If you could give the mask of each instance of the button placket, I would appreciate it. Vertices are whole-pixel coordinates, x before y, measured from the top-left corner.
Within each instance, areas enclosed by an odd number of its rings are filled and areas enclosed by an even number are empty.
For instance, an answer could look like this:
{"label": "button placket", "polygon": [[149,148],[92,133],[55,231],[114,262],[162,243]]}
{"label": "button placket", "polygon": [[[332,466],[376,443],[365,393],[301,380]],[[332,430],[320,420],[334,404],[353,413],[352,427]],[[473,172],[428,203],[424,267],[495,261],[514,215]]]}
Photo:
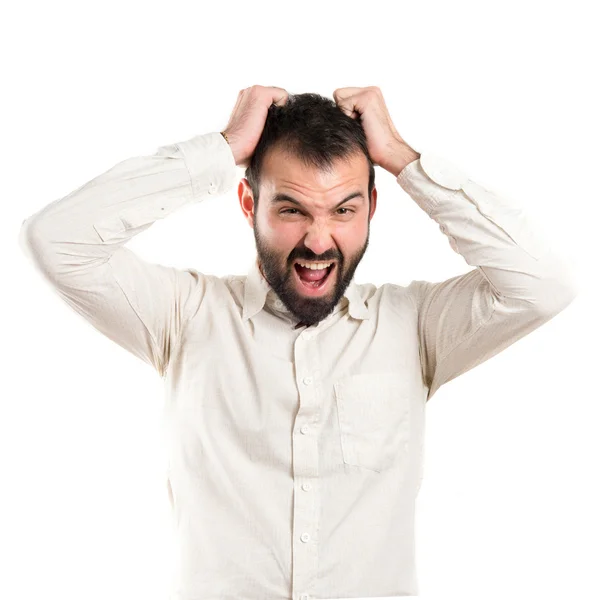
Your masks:
{"label": "button placket", "polygon": [[313,327],[299,335],[294,345],[294,364],[297,375],[296,379],[300,402],[300,407],[296,415],[297,422],[293,439],[293,471],[295,488],[293,517],[294,543],[292,579],[293,597],[298,599],[310,597],[306,590],[311,590],[319,564],[319,486],[308,483],[312,478],[315,484],[319,475],[318,433],[320,413],[320,398],[322,391],[319,384],[321,375],[319,368],[321,363],[317,347],[312,343],[307,345],[304,341],[318,335],[317,327]]}

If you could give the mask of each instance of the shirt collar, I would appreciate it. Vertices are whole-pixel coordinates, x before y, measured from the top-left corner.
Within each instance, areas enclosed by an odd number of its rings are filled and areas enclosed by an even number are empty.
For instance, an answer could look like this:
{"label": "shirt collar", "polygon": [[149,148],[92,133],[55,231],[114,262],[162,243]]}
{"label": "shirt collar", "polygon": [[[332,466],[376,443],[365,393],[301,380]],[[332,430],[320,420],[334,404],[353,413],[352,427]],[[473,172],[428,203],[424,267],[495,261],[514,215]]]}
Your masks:
{"label": "shirt collar", "polygon": [[[266,304],[270,306],[277,302],[278,298],[273,290],[262,274],[258,265],[258,255],[252,261],[249,270],[247,274],[244,297],[243,314],[243,319],[246,320],[257,314]],[[350,316],[357,319],[369,319],[369,311],[362,298],[353,278],[345,292],[340,304],[347,305]],[[283,310],[280,306],[278,310]]]}

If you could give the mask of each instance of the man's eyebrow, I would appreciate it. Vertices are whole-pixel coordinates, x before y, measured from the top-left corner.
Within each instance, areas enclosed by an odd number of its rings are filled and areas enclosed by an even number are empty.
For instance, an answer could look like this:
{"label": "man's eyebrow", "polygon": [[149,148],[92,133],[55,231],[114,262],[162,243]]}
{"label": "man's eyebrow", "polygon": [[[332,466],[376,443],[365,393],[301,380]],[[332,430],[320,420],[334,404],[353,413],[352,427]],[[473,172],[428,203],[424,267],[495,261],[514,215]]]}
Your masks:
{"label": "man's eyebrow", "polygon": [[[278,192],[271,198],[271,202],[273,205],[277,203],[285,202],[289,202],[301,207],[303,207],[302,203],[290,196],[282,192]],[[364,196],[362,192],[356,191],[351,194],[337,204],[334,208],[336,209],[346,202],[356,197],[361,197],[364,201]]]}

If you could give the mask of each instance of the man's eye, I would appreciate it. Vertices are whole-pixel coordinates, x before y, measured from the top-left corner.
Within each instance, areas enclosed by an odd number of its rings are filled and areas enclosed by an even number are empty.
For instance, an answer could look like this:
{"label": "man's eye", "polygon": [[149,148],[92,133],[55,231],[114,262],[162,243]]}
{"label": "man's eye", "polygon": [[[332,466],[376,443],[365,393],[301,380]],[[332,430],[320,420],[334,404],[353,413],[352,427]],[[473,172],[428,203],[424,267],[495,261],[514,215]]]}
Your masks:
{"label": "man's eye", "polygon": [[[285,213],[289,213],[291,211],[296,211],[296,213],[298,209],[295,209],[291,208],[289,209],[285,209],[281,211],[281,214]],[[344,211],[355,212],[351,209],[347,209],[349,208],[341,207],[343,208],[339,208],[338,211],[342,210]],[[348,214],[346,213],[342,213],[342,215]]]}

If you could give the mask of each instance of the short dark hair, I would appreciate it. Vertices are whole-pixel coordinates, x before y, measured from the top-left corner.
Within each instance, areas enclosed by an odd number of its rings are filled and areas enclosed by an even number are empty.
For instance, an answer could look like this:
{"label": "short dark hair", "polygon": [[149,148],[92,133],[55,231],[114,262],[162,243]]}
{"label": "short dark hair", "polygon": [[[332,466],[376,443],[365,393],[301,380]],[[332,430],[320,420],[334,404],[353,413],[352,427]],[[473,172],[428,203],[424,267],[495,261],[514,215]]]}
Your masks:
{"label": "short dark hair", "polygon": [[365,132],[359,118],[352,118],[339,108],[333,100],[315,93],[289,94],[286,103],[280,106],[273,104],[269,107],[263,131],[245,173],[254,197],[255,211],[258,206],[261,168],[267,152],[277,147],[282,149],[301,160],[306,165],[325,170],[331,168],[335,159],[347,159],[361,152],[366,156],[369,166],[368,196],[370,213],[371,195],[375,181],[375,172],[373,163],[368,152]]}

